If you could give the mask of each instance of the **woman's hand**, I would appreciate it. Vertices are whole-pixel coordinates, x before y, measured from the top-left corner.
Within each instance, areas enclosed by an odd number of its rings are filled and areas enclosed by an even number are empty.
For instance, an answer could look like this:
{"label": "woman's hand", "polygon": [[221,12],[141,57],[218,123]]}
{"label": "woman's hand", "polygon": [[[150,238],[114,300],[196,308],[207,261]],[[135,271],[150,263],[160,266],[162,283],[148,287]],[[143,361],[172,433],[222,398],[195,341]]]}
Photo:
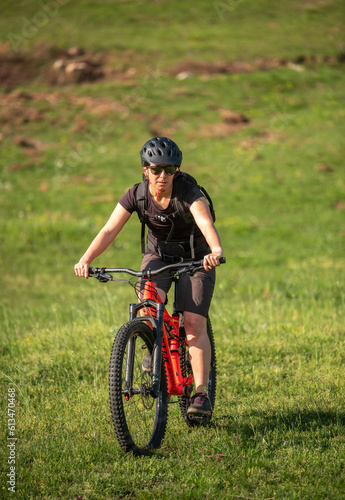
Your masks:
{"label": "woman's hand", "polygon": [[90,266],[89,262],[84,261],[80,261],[74,266],[75,274],[80,277],[85,277],[87,280],[88,278],[88,271]]}
{"label": "woman's hand", "polygon": [[221,258],[223,254],[221,250],[218,250],[204,256],[203,263],[205,270],[207,271],[215,267],[220,265],[219,259]]}

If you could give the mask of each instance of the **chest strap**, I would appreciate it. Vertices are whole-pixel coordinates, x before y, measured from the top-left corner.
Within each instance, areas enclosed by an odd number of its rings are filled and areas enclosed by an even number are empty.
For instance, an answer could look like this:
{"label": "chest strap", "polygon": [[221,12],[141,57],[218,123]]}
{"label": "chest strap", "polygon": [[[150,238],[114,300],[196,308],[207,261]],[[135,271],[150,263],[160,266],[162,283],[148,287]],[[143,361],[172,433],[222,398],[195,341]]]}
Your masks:
{"label": "chest strap", "polygon": [[[195,247],[193,243],[191,247],[191,241],[171,242],[165,242],[161,241],[156,238],[150,233],[147,240],[147,248],[152,251],[158,254],[164,262],[175,263],[187,259],[194,259],[196,254],[202,253],[207,254],[210,250],[208,245],[204,238],[199,239],[199,242],[197,242]],[[194,230],[193,232],[193,240],[194,238]]]}

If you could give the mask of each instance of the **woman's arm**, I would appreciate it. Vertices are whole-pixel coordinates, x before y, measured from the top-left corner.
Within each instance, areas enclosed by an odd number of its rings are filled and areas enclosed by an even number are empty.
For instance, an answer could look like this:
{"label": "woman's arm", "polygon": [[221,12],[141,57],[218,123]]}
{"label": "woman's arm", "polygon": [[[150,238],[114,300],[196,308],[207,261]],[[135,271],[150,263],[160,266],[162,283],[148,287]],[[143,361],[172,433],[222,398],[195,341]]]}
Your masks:
{"label": "woman's arm", "polygon": [[190,210],[194,218],[197,225],[204,236],[212,252],[204,257],[204,266],[206,270],[219,265],[219,259],[223,254],[221,243],[218,233],[214,225],[208,204],[205,198],[200,198],[191,204]]}
{"label": "woman's arm", "polygon": [[119,233],[132,215],[118,203],[109,219],[105,225],[94,239],[85,253],[80,260],[75,266],[75,274],[78,276],[88,278],[88,270],[91,263],[95,258],[102,254]]}

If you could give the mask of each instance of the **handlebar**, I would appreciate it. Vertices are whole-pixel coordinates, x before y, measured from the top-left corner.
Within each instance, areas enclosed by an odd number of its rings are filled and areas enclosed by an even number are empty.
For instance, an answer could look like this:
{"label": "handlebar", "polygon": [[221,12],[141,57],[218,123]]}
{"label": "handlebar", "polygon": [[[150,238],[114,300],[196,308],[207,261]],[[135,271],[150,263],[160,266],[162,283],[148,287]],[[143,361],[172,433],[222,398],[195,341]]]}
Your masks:
{"label": "handlebar", "polygon": [[[180,262],[164,266],[156,270],[146,269],[142,271],[136,271],[126,268],[99,268],[89,267],[89,276],[97,279],[101,282],[113,281],[113,277],[110,273],[126,273],[136,277],[141,277],[150,278],[167,271],[175,271],[172,276],[177,277],[184,274],[190,274],[192,275],[199,270],[203,268],[203,260],[196,261],[192,261],[188,263],[184,262]],[[223,256],[219,260],[220,264],[224,264],[226,260]]]}

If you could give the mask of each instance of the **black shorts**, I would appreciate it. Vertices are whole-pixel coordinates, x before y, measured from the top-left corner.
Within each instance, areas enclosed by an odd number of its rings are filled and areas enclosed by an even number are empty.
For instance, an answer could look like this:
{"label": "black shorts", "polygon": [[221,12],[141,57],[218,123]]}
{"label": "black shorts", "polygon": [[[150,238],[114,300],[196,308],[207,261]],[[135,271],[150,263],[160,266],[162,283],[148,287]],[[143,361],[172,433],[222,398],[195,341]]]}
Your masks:
{"label": "black shorts", "polygon": [[[176,308],[177,312],[182,312],[187,311],[207,317],[214,290],[216,273],[214,267],[208,271],[203,269],[195,273],[195,276],[184,275],[179,277],[177,293]],[[141,265],[141,270],[148,269],[154,270],[167,265],[156,253],[147,252],[144,256]],[[163,292],[168,293],[172,283],[171,275],[168,273],[164,273],[150,279],[155,283],[158,293]],[[144,287],[142,282],[141,288]]]}

